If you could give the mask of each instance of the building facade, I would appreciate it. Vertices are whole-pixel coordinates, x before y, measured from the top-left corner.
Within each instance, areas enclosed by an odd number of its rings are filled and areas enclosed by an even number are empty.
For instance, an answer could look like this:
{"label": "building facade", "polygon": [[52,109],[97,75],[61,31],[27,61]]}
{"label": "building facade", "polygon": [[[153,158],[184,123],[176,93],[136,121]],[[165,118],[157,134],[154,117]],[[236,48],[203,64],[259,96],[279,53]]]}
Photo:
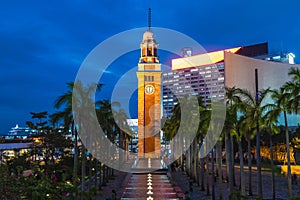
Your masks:
{"label": "building facade", "polygon": [[270,55],[268,51],[268,44],[265,43],[258,44],[249,46],[232,48],[203,54],[193,55],[192,56],[191,49],[187,48],[183,48],[183,58],[172,59],[172,70],[163,73],[163,116],[169,119],[172,115],[172,110],[177,103],[175,99],[181,98],[187,94],[202,97],[205,105],[210,105],[212,99],[217,100],[221,100],[225,98],[225,76],[224,65],[225,67],[224,58],[224,52],[228,52],[249,57],[270,61],[294,64],[294,55],[290,53],[282,53]]}

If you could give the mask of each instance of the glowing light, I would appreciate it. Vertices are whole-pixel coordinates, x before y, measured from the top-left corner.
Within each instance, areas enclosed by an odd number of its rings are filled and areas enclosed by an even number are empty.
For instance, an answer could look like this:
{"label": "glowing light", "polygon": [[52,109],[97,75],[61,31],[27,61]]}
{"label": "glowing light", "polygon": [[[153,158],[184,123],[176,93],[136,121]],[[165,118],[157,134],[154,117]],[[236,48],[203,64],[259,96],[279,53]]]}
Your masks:
{"label": "glowing light", "polygon": [[152,186],[152,183],[150,182],[147,183],[148,186]]}
{"label": "glowing light", "polygon": [[208,53],[195,55],[193,56],[175,59],[172,60],[172,70],[187,68],[198,66],[201,66],[214,64],[224,60],[224,51],[234,53],[235,53],[242,48],[240,47],[236,47],[238,48],[234,48],[217,51]]}
{"label": "glowing light", "polygon": [[294,59],[296,57],[294,53],[289,53],[289,55],[291,55]]}
{"label": "glowing light", "polygon": [[146,189],[151,190],[153,189],[152,186],[147,186],[149,187]]}
{"label": "glowing light", "polygon": [[150,196],[148,196],[147,200],[154,200],[154,198]]}
{"label": "glowing light", "polygon": [[295,64],[294,58],[295,60],[295,54],[291,53],[288,53],[287,56],[289,65],[290,64]]}
{"label": "glowing light", "polygon": [[153,193],[150,189],[147,193],[149,196],[149,194],[153,194]]}
{"label": "glowing light", "polygon": [[152,159],[148,158],[148,168],[151,168],[151,160]]}

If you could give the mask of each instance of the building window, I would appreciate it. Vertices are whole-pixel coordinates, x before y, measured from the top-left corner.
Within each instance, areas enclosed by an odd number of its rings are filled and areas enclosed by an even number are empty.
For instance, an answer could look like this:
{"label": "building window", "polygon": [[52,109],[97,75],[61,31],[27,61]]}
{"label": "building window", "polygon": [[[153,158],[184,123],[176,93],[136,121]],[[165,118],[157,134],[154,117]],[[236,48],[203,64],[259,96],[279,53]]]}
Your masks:
{"label": "building window", "polygon": [[154,82],[154,76],[144,76],[144,81],[147,82]]}

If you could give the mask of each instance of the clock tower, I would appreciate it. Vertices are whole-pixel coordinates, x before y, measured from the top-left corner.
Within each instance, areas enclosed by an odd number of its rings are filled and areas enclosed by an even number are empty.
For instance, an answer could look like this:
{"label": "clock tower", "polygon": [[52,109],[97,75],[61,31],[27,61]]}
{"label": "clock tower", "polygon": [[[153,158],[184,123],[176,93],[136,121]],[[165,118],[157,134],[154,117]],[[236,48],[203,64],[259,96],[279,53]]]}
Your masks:
{"label": "clock tower", "polygon": [[138,65],[137,77],[138,79],[138,158],[159,158],[161,153],[160,133],[161,125],[161,77],[162,73],[161,69],[161,65],[157,54],[158,44],[154,38],[152,33],[150,29],[150,19],[148,29],[143,35],[143,39],[141,45],[140,43],[141,54]]}

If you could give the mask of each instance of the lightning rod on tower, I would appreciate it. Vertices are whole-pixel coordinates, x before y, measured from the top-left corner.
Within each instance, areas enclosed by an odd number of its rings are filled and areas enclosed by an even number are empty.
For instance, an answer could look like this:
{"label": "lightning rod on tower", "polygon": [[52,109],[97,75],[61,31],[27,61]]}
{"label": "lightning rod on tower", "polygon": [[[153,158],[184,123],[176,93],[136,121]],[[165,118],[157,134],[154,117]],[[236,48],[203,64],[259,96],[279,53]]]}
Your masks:
{"label": "lightning rod on tower", "polygon": [[149,8],[148,13],[148,31],[150,31],[151,25],[151,8]]}

